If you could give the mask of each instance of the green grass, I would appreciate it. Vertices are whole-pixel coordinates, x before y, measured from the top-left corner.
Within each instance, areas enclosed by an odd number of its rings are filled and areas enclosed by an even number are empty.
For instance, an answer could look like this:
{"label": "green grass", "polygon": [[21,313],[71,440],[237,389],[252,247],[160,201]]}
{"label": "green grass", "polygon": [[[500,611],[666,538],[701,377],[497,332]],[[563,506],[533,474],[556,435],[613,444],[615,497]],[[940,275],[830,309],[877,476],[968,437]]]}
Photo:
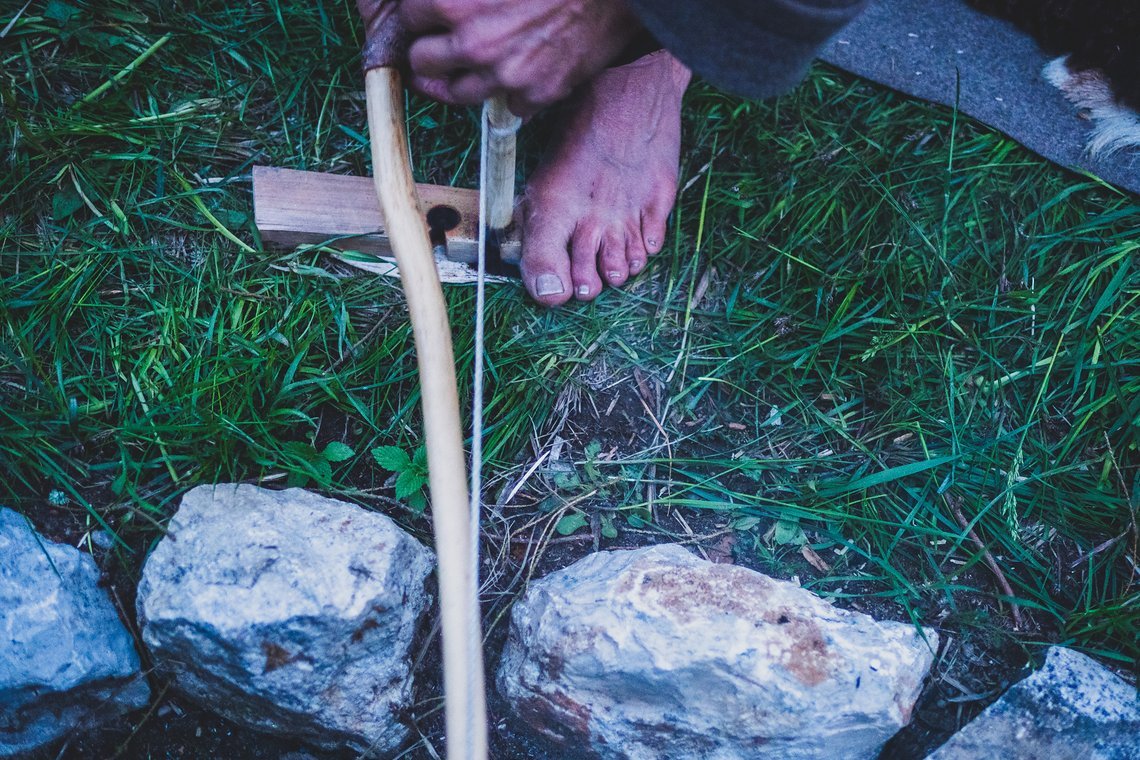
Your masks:
{"label": "green grass", "polygon": [[[823,68],[794,94],[771,103],[746,103],[698,85],[688,95],[680,198],[670,247],[624,292],[607,292],[595,303],[545,313],[526,302],[519,286],[494,287],[488,296],[487,501],[496,501],[560,435],[577,473],[539,468],[487,525],[496,578],[518,576],[504,541],[572,514],[604,515],[613,546],[681,536],[687,522],[736,531],[739,560],[800,575],[806,586],[860,604],[882,599],[900,614],[958,633],[993,632],[1026,647],[1059,640],[1125,663],[1140,661],[1140,586],[1137,521],[1140,481],[1140,212],[1136,197],[1046,164],[988,128]],[[249,172],[254,163],[353,174],[369,170],[352,2],[185,3],[52,1],[30,5],[3,39],[0,214],[0,501],[39,517],[58,513],[121,537],[119,559],[134,567],[186,488],[213,481],[300,482],[384,510],[426,539],[428,521],[392,502],[393,483],[368,452],[379,445],[414,450],[421,442],[414,354],[398,282],[345,275],[319,251],[263,251],[251,218]],[[409,119],[419,179],[473,186],[477,143],[472,114],[412,100]],[[472,366],[473,291],[448,291],[461,379]],[[956,504],[1003,570],[1015,598],[1006,598],[953,512]],[[523,131],[523,166],[530,170],[543,147],[541,125]],[[356,454],[329,467],[314,463],[329,441],[346,442]],[[804,540],[831,570],[815,570],[800,558]],[[1029,630],[1012,631],[1009,602],[1027,614]],[[503,584],[498,617],[517,585]],[[615,399],[629,420],[604,414]]]}

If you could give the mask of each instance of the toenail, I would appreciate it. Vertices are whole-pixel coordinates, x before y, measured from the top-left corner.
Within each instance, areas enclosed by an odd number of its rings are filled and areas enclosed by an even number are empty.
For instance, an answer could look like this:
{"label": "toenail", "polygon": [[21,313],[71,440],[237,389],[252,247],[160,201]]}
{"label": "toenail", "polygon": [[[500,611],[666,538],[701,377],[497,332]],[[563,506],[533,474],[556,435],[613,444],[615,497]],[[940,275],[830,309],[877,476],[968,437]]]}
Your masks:
{"label": "toenail", "polygon": [[621,280],[621,273],[615,270],[616,271],[611,271],[607,273],[608,277],[611,282]]}
{"label": "toenail", "polygon": [[577,288],[577,292],[579,296],[590,296],[590,285],[581,285]]}
{"label": "toenail", "polygon": [[658,241],[655,239],[647,239],[646,242],[649,248],[656,248],[658,245]]}
{"label": "toenail", "polygon": [[643,261],[639,259],[636,259],[630,262],[630,270],[635,273],[640,271],[644,265]]}
{"label": "toenail", "polygon": [[564,292],[564,286],[562,280],[556,275],[548,274],[544,274],[536,277],[536,290],[538,296],[543,296],[558,295]]}

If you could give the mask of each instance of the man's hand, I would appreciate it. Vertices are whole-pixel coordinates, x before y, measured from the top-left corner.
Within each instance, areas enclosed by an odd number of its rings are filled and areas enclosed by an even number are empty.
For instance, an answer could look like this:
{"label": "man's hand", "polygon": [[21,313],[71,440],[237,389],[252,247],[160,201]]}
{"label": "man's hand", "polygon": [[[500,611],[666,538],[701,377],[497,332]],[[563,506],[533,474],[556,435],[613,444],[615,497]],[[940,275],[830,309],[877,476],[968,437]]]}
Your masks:
{"label": "man's hand", "polygon": [[[607,66],[618,55],[640,27],[623,0],[403,0],[399,4],[399,18],[414,40],[408,53],[415,86],[429,96],[451,103],[475,104],[494,94],[507,94],[509,107],[518,115],[527,116],[568,96],[573,88]],[[361,0],[362,6],[377,1]]]}

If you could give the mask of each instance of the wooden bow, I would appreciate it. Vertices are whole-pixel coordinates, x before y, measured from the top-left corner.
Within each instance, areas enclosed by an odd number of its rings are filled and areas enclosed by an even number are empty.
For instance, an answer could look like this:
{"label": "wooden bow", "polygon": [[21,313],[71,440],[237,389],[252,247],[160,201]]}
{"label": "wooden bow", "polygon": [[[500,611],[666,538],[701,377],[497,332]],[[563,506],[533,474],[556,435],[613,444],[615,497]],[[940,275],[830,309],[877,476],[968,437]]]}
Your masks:
{"label": "wooden bow", "polygon": [[467,496],[467,475],[451,334],[443,292],[435,265],[427,224],[420,210],[409,159],[409,146],[405,125],[404,90],[397,66],[403,50],[393,2],[362,2],[369,40],[364,53],[366,98],[375,188],[407,299],[419,369],[433,521],[438,566],[445,700],[447,757],[451,760],[482,760],[487,757],[487,727],[482,653],[469,651],[468,641],[481,641],[481,624],[477,593],[478,585],[470,541],[471,513]]}

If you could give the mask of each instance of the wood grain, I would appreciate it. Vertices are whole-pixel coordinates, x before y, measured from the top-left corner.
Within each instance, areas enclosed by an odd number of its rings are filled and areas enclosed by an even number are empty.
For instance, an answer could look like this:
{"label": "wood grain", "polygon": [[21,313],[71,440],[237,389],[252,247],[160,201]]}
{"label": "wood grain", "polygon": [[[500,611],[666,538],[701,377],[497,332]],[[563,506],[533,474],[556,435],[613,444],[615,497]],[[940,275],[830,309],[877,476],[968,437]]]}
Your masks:
{"label": "wood grain", "polygon": [[470,652],[470,641],[482,641],[477,579],[473,571],[466,459],[464,451],[453,348],[447,308],[409,162],[404,110],[404,91],[396,69],[380,68],[367,71],[365,80],[367,113],[371,137],[375,192],[387,223],[387,233],[400,271],[414,337],[420,380],[424,431],[439,582],[445,700],[447,756],[450,760],[484,760],[487,756],[488,731],[482,651]]}
{"label": "wood grain", "polygon": [[[255,221],[264,242],[287,247],[328,243],[329,247],[391,257],[391,246],[371,178],[318,173],[259,166],[253,168],[253,192]],[[447,259],[471,263],[477,261],[478,231],[478,190],[417,183],[419,215],[426,220],[427,211],[436,206],[450,206],[460,214],[459,226],[445,233]],[[521,256],[521,240],[515,223],[502,243],[501,254],[504,261],[517,265]]]}
{"label": "wood grain", "polygon": [[487,195],[487,226],[499,234],[510,227],[514,216],[516,160],[516,137],[523,121],[508,109],[504,97],[495,97],[486,101],[485,106],[488,129],[486,136],[487,178],[485,191]]}

